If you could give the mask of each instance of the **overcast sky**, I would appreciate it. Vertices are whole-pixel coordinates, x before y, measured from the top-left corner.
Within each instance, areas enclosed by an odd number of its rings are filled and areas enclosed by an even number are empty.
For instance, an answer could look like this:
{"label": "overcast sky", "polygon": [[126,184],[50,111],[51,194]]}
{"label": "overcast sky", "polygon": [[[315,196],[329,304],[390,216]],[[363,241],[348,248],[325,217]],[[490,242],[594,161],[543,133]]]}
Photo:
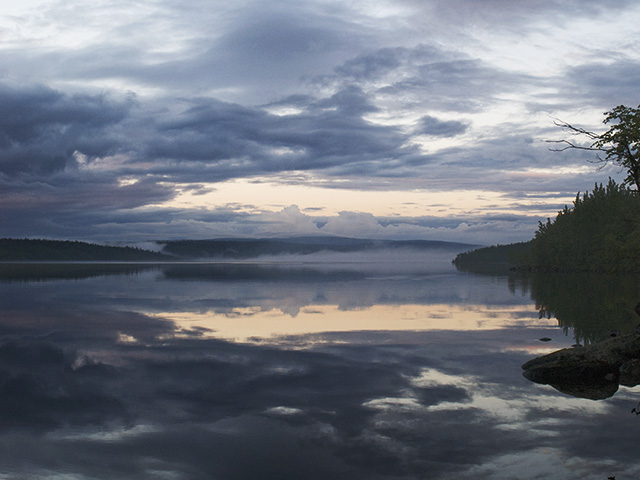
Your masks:
{"label": "overcast sky", "polygon": [[603,113],[617,105],[637,106],[640,101],[640,3],[630,0],[482,0],[310,0],[280,1],[150,0],[144,1],[0,0],[0,237],[66,238],[113,242],[181,238],[327,234],[383,238],[418,238],[491,244],[531,239],[538,224],[595,183],[625,177],[616,169],[598,170],[589,152],[551,153],[545,140],[563,137],[553,123],[555,117],[591,130],[603,131]]}

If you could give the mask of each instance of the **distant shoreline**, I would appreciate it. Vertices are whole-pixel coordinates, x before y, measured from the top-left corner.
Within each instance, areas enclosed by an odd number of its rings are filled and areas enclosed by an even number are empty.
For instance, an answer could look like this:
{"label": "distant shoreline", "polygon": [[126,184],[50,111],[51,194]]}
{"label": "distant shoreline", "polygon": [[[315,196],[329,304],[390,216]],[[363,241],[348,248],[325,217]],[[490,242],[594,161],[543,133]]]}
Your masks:
{"label": "distant shoreline", "polygon": [[452,262],[458,270],[473,273],[507,273],[519,271],[526,271],[527,267],[523,267],[522,260],[527,254],[531,247],[531,241],[511,244],[482,247],[470,251],[459,253]]}
{"label": "distant shoreline", "polygon": [[222,239],[198,240],[158,241],[158,245],[162,247],[162,251],[153,251],[128,246],[124,247],[100,245],[77,241],[33,239],[0,239],[0,264],[30,263],[35,264],[132,264],[172,264],[181,263],[240,262],[263,257],[270,258],[280,256],[303,256],[325,252],[336,254],[353,254],[386,250],[403,250],[431,251],[444,250],[452,253],[474,248],[475,245],[451,242],[422,240],[381,240],[353,239],[345,237],[295,237],[272,239]]}

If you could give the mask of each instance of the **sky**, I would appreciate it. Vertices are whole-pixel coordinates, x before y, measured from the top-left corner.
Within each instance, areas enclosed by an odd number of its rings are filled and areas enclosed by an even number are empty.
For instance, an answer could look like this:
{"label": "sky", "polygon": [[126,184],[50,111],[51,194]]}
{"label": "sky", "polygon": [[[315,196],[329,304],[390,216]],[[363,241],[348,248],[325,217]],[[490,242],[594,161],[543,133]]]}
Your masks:
{"label": "sky", "polygon": [[603,113],[618,105],[638,106],[640,86],[640,3],[630,0],[539,0],[389,0],[203,1],[0,0],[0,237],[75,239],[109,243],[188,238],[338,235],[365,238],[446,240],[482,244],[507,243],[531,239],[540,220],[544,221],[596,183],[625,177],[616,167],[598,168],[591,151],[552,152],[547,141],[565,137],[554,123],[557,118],[592,131],[604,131]]}

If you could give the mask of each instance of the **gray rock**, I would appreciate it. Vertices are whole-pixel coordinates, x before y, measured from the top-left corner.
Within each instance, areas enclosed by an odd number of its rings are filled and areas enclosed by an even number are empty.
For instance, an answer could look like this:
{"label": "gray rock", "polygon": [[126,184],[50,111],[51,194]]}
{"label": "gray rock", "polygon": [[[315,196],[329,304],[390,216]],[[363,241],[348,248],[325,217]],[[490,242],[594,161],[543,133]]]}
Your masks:
{"label": "gray rock", "polygon": [[640,334],[633,334],[613,337],[599,343],[577,348],[567,348],[536,358],[525,363],[522,367],[525,378],[537,383],[550,385],[560,391],[577,397],[595,399],[601,399],[610,397],[617,391],[621,373],[621,367],[625,365],[623,378],[625,382],[634,383],[636,373],[640,384],[640,364],[628,363],[633,360],[640,360]]}
{"label": "gray rock", "polygon": [[635,358],[626,362],[620,367],[619,372],[619,383],[625,386],[629,387],[633,387],[640,384],[640,358]]}

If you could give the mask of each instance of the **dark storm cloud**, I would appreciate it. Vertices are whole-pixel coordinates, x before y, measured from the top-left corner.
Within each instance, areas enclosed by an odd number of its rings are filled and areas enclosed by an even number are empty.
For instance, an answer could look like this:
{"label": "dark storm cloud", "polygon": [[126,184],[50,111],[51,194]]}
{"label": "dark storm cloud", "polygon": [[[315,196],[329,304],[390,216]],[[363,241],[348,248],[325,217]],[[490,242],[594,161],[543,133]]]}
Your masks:
{"label": "dark storm cloud", "polygon": [[6,84],[0,84],[0,173],[12,176],[23,172],[28,174],[45,175],[61,171],[74,162],[74,153],[78,152],[91,158],[116,154],[123,146],[109,131],[109,127],[117,125],[128,115],[133,102],[127,100],[115,101],[106,96],[67,95],[44,86],[24,87],[13,87]]}
{"label": "dark storm cloud", "polygon": [[[152,179],[144,179],[131,185],[120,185],[109,173],[101,177],[90,174],[76,173],[73,169],[67,175],[57,174],[53,177],[44,176],[40,173],[29,179],[24,172],[21,177],[26,180],[0,179],[0,221],[2,225],[2,235],[10,237],[22,237],[26,233],[30,236],[54,236],[58,238],[87,238],[94,235],[105,226],[127,223],[123,219],[135,219],[143,224],[154,221],[153,211],[138,212],[134,210],[147,204],[170,200],[175,194],[173,188],[161,185]],[[172,219],[169,211],[154,220],[161,224],[165,224]],[[123,235],[120,230],[115,236]]]}
{"label": "dark storm cloud", "polygon": [[[596,108],[604,110],[620,103],[633,104],[637,62],[619,46],[586,47],[572,64],[548,65],[538,71],[501,62],[511,46],[528,54],[527,44],[540,53],[539,34],[558,35],[577,19],[612,18],[634,2],[613,2],[605,9],[597,2],[545,2],[533,9],[525,2],[415,2],[406,0],[389,9],[365,10],[350,4],[252,2],[213,7],[207,2],[193,2],[187,10],[178,2],[156,2],[144,10],[107,3],[88,6],[79,1],[62,10],[56,3],[43,6],[41,17],[24,16],[25,24],[49,37],[50,42],[17,27],[8,30],[7,44],[0,52],[4,82],[0,89],[0,177],[3,218],[9,218],[8,231],[45,232],[48,223],[57,234],[68,226],[79,232],[83,223],[95,234],[112,225],[123,233],[134,232],[133,222],[119,223],[124,210],[135,210],[128,218],[139,218],[141,230],[192,222],[189,231],[203,233],[204,218],[195,211],[167,211],[166,222],[158,222],[155,207],[196,184],[267,175],[278,180],[292,172],[311,185],[363,190],[480,189],[536,191],[550,187],[563,192],[562,181],[581,188],[597,175],[555,175],[555,179],[520,175],[524,171],[557,165],[558,159],[536,142],[554,129],[541,125],[538,116],[555,109]],[[488,126],[482,121],[514,105],[515,114]],[[251,233],[248,217],[240,215],[231,231]],[[566,166],[582,164],[585,158],[572,151],[561,158]],[[145,206],[154,221],[143,222]],[[486,41],[488,54],[478,54]]]}
{"label": "dark storm cloud", "polygon": [[168,200],[173,197],[174,193],[173,189],[160,185],[154,180],[143,179],[132,184],[121,185],[106,176],[101,179],[91,175],[80,176],[81,182],[73,178],[73,171],[68,177],[54,178],[45,183],[27,182],[22,183],[8,182],[0,182],[4,189],[0,196],[3,201],[0,207],[0,211],[8,213],[13,209],[18,211],[22,209],[27,210],[41,206],[47,206],[61,212],[71,212],[86,207],[97,214],[102,210],[111,210],[132,209],[154,202]]}
{"label": "dark storm cloud", "polygon": [[209,53],[214,61],[222,60],[222,65],[233,65],[237,75],[248,79],[259,72],[265,81],[270,81],[269,71],[275,77],[285,74],[298,75],[308,69],[315,70],[314,61],[332,53],[338,53],[343,50],[344,43],[349,42],[355,47],[362,42],[357,33],[350,33],[349,22],[344,22],[335,17],[324,18],[320,15],[315,14],[303,6],[279,12],[277,7],[259,16],[251,15],[239,19],[233,30],[216,42]]}
{"label": "dark storm cloud", "polygon": [[[172,162],[167,168],[160,161],[150,170],[162,174],[171,172],[178,181],[182,176],[200,175],[202,180],[212,181],[230,178],[293,170],[319,170],[356,163],[360,164],[387,159],[398,159],[417,155],[416,150],[405,146],[406,138],[398,129],[372,124],[362,117],[377,110],[358,87],[347,87],[324,99],[295,98],[290,102],[273,104],[264,108],[295,103],[304,104],[305,110],[299,113],[284,115],[275,115],[258,108],[250,108],[209,99],[194,100],[194,105],[172,119],[158,124],[154,136],[138,160],[143,163],[160,159]],[[202,162],[196,168],[186,164],[174,168],[173,161]],[[376,166],[370,163],[370,168],[375,170]]]}
{"label": "dark storm cloud", "polygon": [[464,123],[457,121],[442,121],[434,117],[428,116],[424,116],[420,121],[417,133],[430,136],[443,137],[451,137],[459,135],[467,131],[469,126]]}
{"label": "dark storm cloud", "polygon": [[339,85],[357,84],[367,89],[369,95],[402,99],[406,98],[404,108],[411,109],[423,108],[460,112],[473,112],[494,102],[494,95],[526,89],[527,85],[537,82],[532,76],[505,71],[468,56],[457,51],[434,45],[419,44],[413,47],[382,48],[361,54],[336,67],[333,75],[318,76],[315,80],[320,85],[334,84]]}
{"label": "dark storm cloud", "polygon": [[[33,233],[41,231],[49,224],[56,235],[68,228],[71,235],[82,225],[119,224],[120,211],[169,200],[176,193],[170,183],[213,181],[294,170],[326,171],[331,168],[346,168],[352,163],[371,176],[395,168],[403,157],[416,157],[416,149],[405,146],[406,138],[398,129],[372,124],[362,117],[377,110],[358,87],[346,87],[328,98],[316,99],[309,97],[287,99],[286,104],[295,103],[305,108],[297,114],[275,115],[261,108],[251,108],[210,99],[193,99],[184,111],[157,118],[149,116],[149,106],[133,109],[130,100],[111,100],[101,96],[70,96],[45,87],[4,87],[4,91],[12,99],[3,106],[8,114],[4,120],[4,184],[0,214],[5,220],[6,234],[24,229]],[[121,153],[121,158],[106,160],[101,156]],[[150,226],[152,211],[148,220],[137,214],[139,220]],[[171,219],[172,213],[167,210],[164,224]],[[192,220],[197,221],[198,214],[192,211]]]}

